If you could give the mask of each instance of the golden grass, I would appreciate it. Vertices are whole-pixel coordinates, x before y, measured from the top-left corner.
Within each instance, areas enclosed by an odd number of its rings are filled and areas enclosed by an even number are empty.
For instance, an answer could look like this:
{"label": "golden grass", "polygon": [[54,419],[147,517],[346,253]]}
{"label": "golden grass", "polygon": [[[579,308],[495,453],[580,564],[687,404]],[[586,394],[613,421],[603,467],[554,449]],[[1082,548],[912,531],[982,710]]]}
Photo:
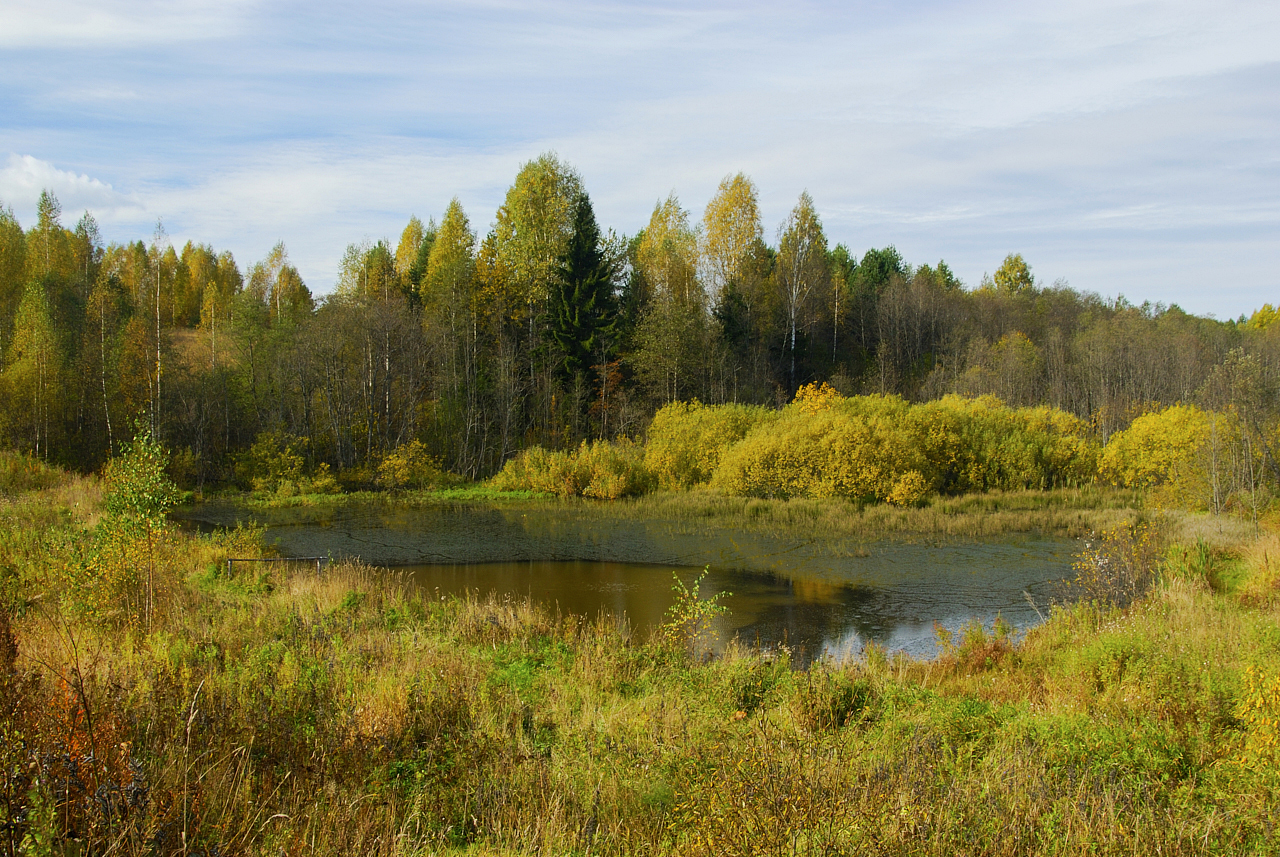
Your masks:
{"label": "golden grass", "polygon": [[[793,670],[784,658],[733,645],[714,662],[691,658],[682,646],[637,643],[615,618],[562,616],[518,598],[444,598],[367,567],[338,563],[325,571],[277,566],[225,577],[224,540],[183,538],[168,564],[167,608],[153,631],[84,616],[60,596],[56,574],[23,583],[28,610],[12,620],[19,648],[16,663],[0,665],[0,810],[28,812],[32,794],[52,802],[53,815],[22,814],[14,829],[23,837],[41,823],[57,849],[102,853],[341,854],[974,854],[1274,854],[1280,774],[1244,760],[1253,728],[1237,717],[1245,669],[1280,675],[1280,605],[1274,597],[1275,536],[1229,544],[1245,574],[1234,591],[1214,590],[1205,565],[1189,565],[1126,610],[1088,604],[1064,606],[1019,642],[973,627],[933,662],[873,651],[862,661]],[[856,512],[805,501],[765,506],[757,514],[769,526],[844,526]],[[748,514],[722,497],[654,497],[646,509],[700,508],[707,522]],[[1028,512],[1024,496],[1004,495],[932,510],[938,516]],[[71,758],[103,794],[136,795],[108,817],[59,760]],[[1066,511],[1119,515],[1127,507],[1115,495],[1067,496],[1059,498]],[[0,525],[12,545],[43,517],[33,507]],[[44,512],[70,539],[84,520],[64,509]]]}
{"label": "golden grass", "polygon": [[1132,521],[1142,508],[1141,495],[1134,491],[1091,486],[1086,488],[997,492],[950,497],[934,497],[921,507],[901,507],[884,504],[863,505],[839,499],[805,499],[775,500],[727,496],[704,489],[687,492],[658,492],[631,500],[585,505],[592,515],[642,518],[673,519],[693,527],[774,532],[801,532],[807,535],[858,537],[871,539],[894,534],[981,537],[1024,531],[1077,537]]}

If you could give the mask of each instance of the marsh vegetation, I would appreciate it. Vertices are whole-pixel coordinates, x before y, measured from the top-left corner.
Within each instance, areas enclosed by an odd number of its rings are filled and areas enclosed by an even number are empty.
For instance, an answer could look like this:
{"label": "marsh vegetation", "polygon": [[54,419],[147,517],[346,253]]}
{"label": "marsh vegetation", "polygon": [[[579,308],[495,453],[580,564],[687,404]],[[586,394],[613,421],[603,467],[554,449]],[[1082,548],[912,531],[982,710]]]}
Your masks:
{"label": "marsh vegetation", "polygon": [[[242,528],[208,535],[136,528],[145,503],[120,511],[121,490],[165,504],[129,466],[104,483],[6,456],[1,551],[5,608],[0,614],[0,805],[3,853],[485,853],[862,854],[1269,853],[1275,849],[1277,682],[1280,536],[1181,542],[1159,520],[1124,524],[1092,541],[1077,562],[1083,601],[1062,605],[1022,639],[974,624],[942,640],[942,655],[924,662],[870,647],[861,659],[794,669],[786,651],[731,646],[716,658],[700,655],[697,635],[714,616],[713,591],[685,590],[657,634],[644,641],[615,616],[560,614],[518,598],[439,595],[393,574],[340,562],[318,577],[313,567],[263,566],[227,577],[224,558],[259,549],[262,531]],[[122,542],[140,554],[116,568]]]}

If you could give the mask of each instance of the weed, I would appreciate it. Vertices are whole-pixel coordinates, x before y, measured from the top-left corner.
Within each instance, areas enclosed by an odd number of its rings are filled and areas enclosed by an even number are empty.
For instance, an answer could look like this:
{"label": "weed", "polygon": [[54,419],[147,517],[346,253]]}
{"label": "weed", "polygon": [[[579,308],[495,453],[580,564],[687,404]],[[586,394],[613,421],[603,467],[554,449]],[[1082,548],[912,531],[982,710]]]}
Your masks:
{"label": "weed", "polygon": [[707,657],[710,653],[710,640],[714,619],[727,613],[727,608],[719,602],[732,594],[723,591],[709,597],[702,597],[700,589],[709,571],[707,566],[689,586],[674,572],[672,589],[675,597],[672,605],[668,608],[665,620],[655,633],[656,639],[699,656]]}

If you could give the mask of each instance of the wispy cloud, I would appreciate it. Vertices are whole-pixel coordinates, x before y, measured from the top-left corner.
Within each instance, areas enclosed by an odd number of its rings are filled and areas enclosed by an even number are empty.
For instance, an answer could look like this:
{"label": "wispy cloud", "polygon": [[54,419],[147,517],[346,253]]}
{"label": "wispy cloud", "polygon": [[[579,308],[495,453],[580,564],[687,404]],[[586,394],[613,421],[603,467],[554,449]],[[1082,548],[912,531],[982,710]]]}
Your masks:
{"label": "wispy cloud", "polygon": [[[41,3],[16,0],[0,9],[0,151],[19,153],[0,176],[0,198],[33,210],[39,181],[50,181],[69,211],[93,198],[85,183],[100,185],[102,219],[127,238],[163,217],[172,234],[215,243],[252,262],[282,238],[313,287],[327,289],[346,242],[396,236],[409,214],[438,215],[456,193],[479,228],[486,228],[521,162],[552,148],[581,171],[605,225],[633,233],[672,188],[697,217],[723,175],[743,169],[757,181],[768,234],[807,188],[832,238],[859,250],[895,242],[911,261],[945,259],[971,283],[1009,252],[1023,252],[1045,279],[1065,277],[1080,288],[1181,302],[1189,309],[1234,315],[1275,296],[1280,166],[1273,143],[1280,133],[1280,5],[1259,3],[1087,2],[1043,6],[987,1],[835,4],[554,2],[380,3],[353,10],[327,2]],[[1207,252],[1231,258],[1234,291],[1204,288]]]}
{"label": "wispy cloud", "polygon": [[238,29],[244,9],[253,4],[247,0],[97,0],[7,0],[0,8],[0,47],[37,48],[59,48],[97,44],[116,46],[135,46],[141,44],[215,39],[227,36]]}

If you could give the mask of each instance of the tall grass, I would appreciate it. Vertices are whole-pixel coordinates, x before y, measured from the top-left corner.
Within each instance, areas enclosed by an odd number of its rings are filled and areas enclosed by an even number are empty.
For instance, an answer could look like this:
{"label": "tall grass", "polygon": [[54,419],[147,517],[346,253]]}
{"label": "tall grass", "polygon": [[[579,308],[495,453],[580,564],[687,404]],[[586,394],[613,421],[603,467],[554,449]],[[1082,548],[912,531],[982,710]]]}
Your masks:
{"label": "tall grass", "polygon": [[[317,577],[314,568],[271,567],[228,577],[220,559],[254,537],[243,532],[212,538],[179,537],[164,566],[163,606],[151,631],[79,609],[62,571],[22,562],[24,610],[0,609],[0,853],[333,854],[546,853],[569,854],[1274,854],[1280,777],[1266,752],[1280,704],[1273,536],[1161,573],[1150,591],[1126,606],[1099,600],[1062,606],[1021,641],[971,625],[930,662],[872,650],[860,661],[793,670],[784,655],[735,646],[709,662],[667,635],[641,645],[614,616],[567,616],[520,599],[474,595],[457,599],[414,588],[403,578],[354,564],[336,564]],[[29,539],[41,503],[62,528],[61,570],[75,568],[76,540],[90,537],[82,521],[45,492],[22,499],[26,517],[3,519],[10,544]],[[1214,588],[1208,568],[1236,561],[1245,569],[1236,586]],[[739,509],[707,497],[708,515],[743,513]]]}
{"label": "tall grass", "polygon": [[1038,532],[1076,537],[1131,522],[1142,508],[1142,496],[1136,491],[1094,486],[1045,490],[998,491],[952,497],[934,496],[917,506],[904,507],[887,504],[862,504],[838,498],[814,499],[768,499],[728,496],[714,491],[656,492],[605,508],[585,507],[581,514],[617,517],[676,520],[686,529],[714,531],[725,529],[801,534],[807,537],[845,537],[872,540],[891,535],[925,535],[974,538],[1017,532]]}

